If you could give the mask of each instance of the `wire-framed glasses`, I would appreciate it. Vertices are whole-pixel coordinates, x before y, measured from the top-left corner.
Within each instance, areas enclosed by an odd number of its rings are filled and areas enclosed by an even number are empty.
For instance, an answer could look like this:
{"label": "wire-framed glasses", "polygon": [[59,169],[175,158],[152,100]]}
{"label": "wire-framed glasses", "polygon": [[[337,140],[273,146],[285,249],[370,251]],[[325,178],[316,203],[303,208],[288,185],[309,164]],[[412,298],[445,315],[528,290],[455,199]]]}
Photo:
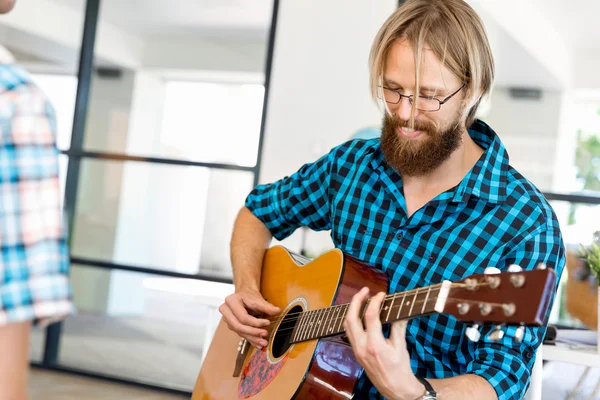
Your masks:
{"label": "wire-framed glasses", "polygon": [[[445,98],[441,100],[432,96],[418,96],[416,108],[420,111],[427,112],[432,112],[439,111],[442,105],[448,101],[465,87],[466,83],[464,83],[461,87]],[[378,96],[381,100],[383,94],[383,100],[390,104],[398,104],[401,100],[404,97],[408,99],[410,105],[412,106],[414,101],[414,95],[405,95],[400,93],[401,89],[393,89],[383,86],[379,87],[384,90],[378,92]]]}

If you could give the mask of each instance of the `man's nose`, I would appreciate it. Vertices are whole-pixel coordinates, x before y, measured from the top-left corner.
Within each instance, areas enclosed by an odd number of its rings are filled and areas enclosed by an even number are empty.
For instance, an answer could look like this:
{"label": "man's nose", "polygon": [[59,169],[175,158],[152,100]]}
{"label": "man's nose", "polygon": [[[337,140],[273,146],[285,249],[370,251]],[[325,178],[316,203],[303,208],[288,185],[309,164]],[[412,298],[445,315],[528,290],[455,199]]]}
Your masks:
{"label": "man's nose", "polygon": [[[412,106],[409,100],[410,99],[406,97],[402,97],[397,105],[397,110],[396,108],[395,115],[402,120],[407,121],[411,118],[410,117]],[[415,118],[418,114],[418,110],[415,110]]]}

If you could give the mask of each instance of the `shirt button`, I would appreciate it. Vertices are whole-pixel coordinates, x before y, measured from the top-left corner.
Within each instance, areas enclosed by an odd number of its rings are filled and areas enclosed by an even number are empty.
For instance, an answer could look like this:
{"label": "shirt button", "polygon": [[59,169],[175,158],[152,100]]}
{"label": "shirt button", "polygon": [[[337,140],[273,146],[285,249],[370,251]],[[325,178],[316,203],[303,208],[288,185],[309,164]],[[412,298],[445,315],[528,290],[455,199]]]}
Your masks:
{"label": "shirt button", "polygon": [[403,237],[403,233],[401,232],[396,235],[397,239],[402,239]]}

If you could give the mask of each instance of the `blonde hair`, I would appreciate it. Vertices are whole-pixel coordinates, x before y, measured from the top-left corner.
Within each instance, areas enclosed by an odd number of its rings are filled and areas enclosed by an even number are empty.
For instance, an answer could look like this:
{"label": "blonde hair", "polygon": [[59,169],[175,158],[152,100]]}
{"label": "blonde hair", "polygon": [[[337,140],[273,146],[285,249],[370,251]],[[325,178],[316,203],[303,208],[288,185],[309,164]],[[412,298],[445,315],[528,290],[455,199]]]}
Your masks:
{"label": "blonde hair", "polygon": [[[415,93],[419,93],[420,83],[419,74],[423,49],[426,44],[445,67],[466,84],[464,89],[467,93],[466,126],[469,127],[473,123],[477,109],[482,98],[490,93],[494,78],[494,60],[482,22],[474,10],[464,0],[407,0],[385,22],[374,39],[369,58],[371,92],[374,99],[387,109],[387,105],[380,94],[385,66],[388,53],[395,41],[402,38],[407,39],[414,50],[416,71],[415,82]],[[411,112],[411,123],[414,123],[415,106],[414,102]]]}

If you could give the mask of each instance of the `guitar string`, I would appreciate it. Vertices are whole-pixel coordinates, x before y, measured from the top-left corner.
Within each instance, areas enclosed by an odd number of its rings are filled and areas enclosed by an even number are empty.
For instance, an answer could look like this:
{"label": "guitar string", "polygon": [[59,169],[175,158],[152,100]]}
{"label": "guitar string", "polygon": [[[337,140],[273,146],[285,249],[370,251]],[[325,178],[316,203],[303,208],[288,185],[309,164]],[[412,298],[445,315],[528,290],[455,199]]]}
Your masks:
{"label": "guitar string", "polygon": [[[463,302],[480,303],[475,300],[451,298],[447,301],[458,302]],[[429,299],[427,300],[418,300],[413,303],[418,304],[428,303],[438,299]],[[328,321],[329,325],[333,321],[339,322],[340,319],[344,319],[345,315],[342,317],[336,317]],[[278,329],[277,332],[284,332],[292,330],[296,327]],[[499,303],[485,303],[495,307],[501,307],[505,304]],[[408,315],[398,319],[398,320],[407,319],[413,317],[410,315]],[[291,319],[285,321],[287,322],[295,322],[300,318],[295,318],[297,319]],[[273,329],[267,328],[267,332],[271,333]],[[391,306],[392,309],[400,307],[401,306]],[[317,332],[318,330],[321,328],[317,328]],[[339,331],[335,334],[340,333]]]}
{"label": "guitar string", "polygon": [[[345,304],[340,304],[313,310],[308,310],[292,313],[284,314],[280,314],[276,316],[268,317],[264,317],[258,318],[267,320],[272,321],[271,324],[277,323],[282,316],[291,316],[301,314],[307,312],[313,312],[330,308],[337,307],[341,307],[345,305],[349,305],[351,303],[343,303]],[[394,300],[402,296],[406,296],[411,295],[418,294],[417,291],[421,289],[421,293],[427,293],[427,289],[424,288],[420,289],[413,289],[409,291],[391,294],[386,296],[383,301]],[[438,290],[441,288],[442,284],[430,285],[431,290]]]}
{"label": "guitar string", "polygon": [[[430,299],[426,300],[418,300],[413,303],[422,305],[424,303],[428,303],[433,302],[438,300],[436,299]],[[344,319],[345,315],[342,317],[336,317],[327,321],[329,321],[330,324],[332,321],[336,321],[336,323],[339,323],[339,321]],[[294,325],[294,327],[278,329],[277,332],[283,332],[287,331],[292,330],[296,327]],[[296,321],[300,318],[287,320],[285,321],[288,322]],[[404,319],[412,316],[406,316],[404,317],[399,319]],[[399,306],[393,306],[392,309],[401,307]],[[267,327],[267,331],[270,333],[273,331],[268,329]]]}
{"label": "guitar string", "polygon": [[[443,284],[438,284],[429,286],[430,290],[423,288],[417,289],[413,289],[409,291],[392,294],[385,297],[384,302],[390,300],[395,300],[403,295],[405,299],[408,295],[415,295],[426,294],[429,290],[429,293],[434,290],[440,290],[442,285]],[[269,325],[272,325],[278,323],[282,316],[286,317],[293,316],[305,313],[328,309],[328,308],[332,309],[335,307],[341,307],[350,303],[346,303],[313,310],[308,310],[292,313],[284,314],[280,314],[276,316],[256,318],[271,321]],[[461,283],[452,283],[450,288],[454,288],[467,287],[468,285]],[[478,282],[478,287],[483,286],[489,286],[489,282]],[[421,293],[417,293],[418,290],[421,290]]]}

